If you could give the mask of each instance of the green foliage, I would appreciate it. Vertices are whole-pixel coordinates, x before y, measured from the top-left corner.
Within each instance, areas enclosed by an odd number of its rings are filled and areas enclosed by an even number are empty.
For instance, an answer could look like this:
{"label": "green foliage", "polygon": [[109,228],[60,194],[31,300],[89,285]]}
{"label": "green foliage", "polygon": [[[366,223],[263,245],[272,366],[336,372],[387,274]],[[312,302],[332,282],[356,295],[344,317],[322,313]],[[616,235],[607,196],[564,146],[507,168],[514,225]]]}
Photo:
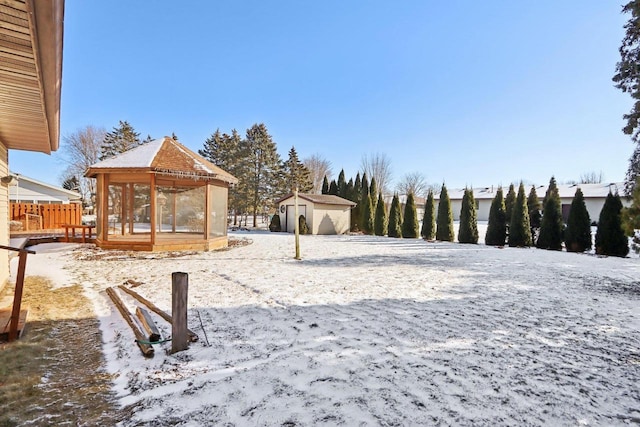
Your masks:
{"label": "green foliage", "polygon": [[363,205],[361,225],[361,231],[366,234],[371,235],[374,231],[374,213],[372,204],[371,199],[368,194],[363,196]]}
{"label": "green foliage", "polygon": [[478,241],[477,216],[473,191],[469,189],[465,188],[462,202],[458,240],[461,243],[467,243],[476,244]]}
{"label": "green foliage", "polygon": [[628,243],[628,239],[623,230],[621,218],[622,204],[619,196],[609,193],[605,201],[605,203],[600,213],[595,240],[596,253],[600,255],[604,255],[624,257],[628,254],[629,248]]}
{"label": "green foliage", "polygon": [[360,199],[362,204],[362,216],[360,224],[360,228],[362,232],[369,235],[373,234],[374,230],[374,211],[369,192],[369,184],[367,180],[366,173],[363,177]]}
{"label": "green foliage", "polygon": [[295,147],[292,147],[288,154],[288,159],[283,163],[282,172],[285,188],[282,189],[283,193],[287,193],[294,190],[297,186],[299,193],[309,193],[313,188],[313,183],[309,169],[299,160]]}
{"label": "green foliage", "polygon": [[351,195],[348,199],[352,201],[357,204],[351,211],[351,231],[359,231],[362,213],[362,208],[361,204],[360,195],[362,184],[360,173],[358,172],[355,180]]}
{"label": "green foliage", "polygon": [[299,233],[300,234],[302,235],[309,234],[309,229],[304,215],[300,215],[298,219]]}
{"label": "green foliage", "polygon": [[141,144],[139,137],[139,133],[135,132],[134,128],[126,121],[119,121],[119,127],[114,127],[112,131],[106,134],[101,147],[101,152],[99,160],[104,160],[115,156],[131,149]]}
{"label": "green foliage", "polygon": [[257,226],[258,210],[268,205],[277,193],[278,188],[273,185],[278,182],[281,166],[281,159],[277,152],[276,146],[264,123],[254,125],[246,131],[246,138],[240,141],[241,146],[240,151],[244,157],[247,170],[245,177],[246,183],[242,196],[247,203],[249,209],[253,214],[253,227]]}
{"label": "green foliage", "polygon": [[321,193],[324,195],[329,194],[329,184],[327,176],[325,174],[323,181],[323,183]]}
{"label": "green foliage", "polygon": [[640,178],[640,144],[636,144],[636,146],[632,155],[629,160],[629,166],[626,174],[625,181],[625,194],[630,197],[632,196]]}
{"label": "green foliage", "polygon": [[577,188],[576,192],[572,201],[566,228],[565,233],[565,245],[568,252],[582,252],[592,248],[591,224],[591,220],[585,203],[583,194],[581,189]]}
{"label": "green foliage", "polygon": [[329,190],[328,194],[333,195],[338,195],[338,188],[337,184],[335,180],[332,180],[329,187]]}
{"label": "green foliage", "polygon": [[539,230],[541,223],[542,215],[541,211],[542,207],[536,192],[535,186],[532,186],[529,195],[527,199],[527,206],[529,214],[530,220],[531,231],[532,239],[532,243],[536,243]]}
{"label": "green foliage", "polygon": [[548,201],[549,197],[554,194],[558,194],[558,190],[556,181],[554,176],[552,176],[549,184],[546,191],[545,196],[542,203],[543,210],[543,214],[544,214],[544,210]]}
{"label": "green foliage", "polygon": [[442,241],[448,241],[452,242],[454,239],[453,216],[451,206],[451,204],[445,184],[443,184],[440,194],[436,224],[437,225],[436,234],[436,239]]}
{"label": "green foliage", "polygon": [[486,245],[504,246],[506,239],[507,229],[506,210],[502,188],[500,187],[497,191],[491,205],[487,230],[485,238]]}
{"label": "green foliage", "polygon": [[435,206],[434,202],[433,191],[430,189],[428,193],[427,199],[425,203],[424,212],[423,222],[421,232],[421,236],[426,240],[433,240],[435,237]]}
{"label": "green foliage", "polygon": [[561,208],[561,203],[555,179],[552,177],[547,193],[545,197],[545,202],[539,235],[537,241],[536,246],[541,249],[558,250],[562,250],[562,246],[564,227]]}
{"label": "green foliage", "polygon": [[623,117],[627,122],[623,129],[624,134],[631,135],[632,140],[636,143],[640,143],[640,130],[638,127],[640,120],[640,0],[631,0],[622,9],[622,13],[628,13],[631,15],[628,22],[624,26],[626,32],[619,50],[620,56],[620,60],[616,65],[616,73],[613,78],[616,88],[620,89],[625,93],[629,93],[634,102],[631,110],[628,114],[624,114]]}
{"label": "green foliage", "polygon": [[278,214],[274,214],[271,219],[269,226],[269,230],[272,232],[279,232],[281,231],[281,227],[280,218]]}
{"label": "green foliage", "polygon": [[387,216],[384,202],[382,194],[383,193],[379,193],[377,202],[376,206],[374,224],[374,234],[378,236],[384,236],[387,231],[388,224],[387,221]]}
{"label": "green foliage", "polygon": [[528,247],[532,245],[531,232],[525,192],[523,183],[521,181],[513,209],[509,229],[509,237],[508,242],[510,247]]}
{"label": "green foliage", "polygon": [[241,138],[237,130],[233,129],[231,135],[222,133],[218,130],[207,139],[204,144],[203,149],[198,150],[198,153],[206,159],[238,178],[239,182],[228,189],[228,197],[229,209],[234,212],[234,225],[237,224],[238,215],[247,211],[249,207],[247,179],[248,169],[242,149]]}
{"label": "green foliage", "polygon": [[343,168],[339,174],[337,184],[337,194],[338,196],[343,198],[347,198],[347,183],[345,177],[344,169]]}
{"label": "green foliage", "polygon": [[636,230],[640,230],[640,185],[636,184],[633,193],[632,203],[630,207],[626,208],[623,208],[621,215],[622,219],[622,225],[626,235],[633,238],[632,247],[636,253],[640,252],[640,236]]}
{"label": "green foliage", "polygon": [[371,180],[369,191],[370,196],[373,197],[372,202],[375,208],[376,202],[375,198],[378,193],[378,190],[376,182],[375,177],[372,177]]}
{"label": "green foliage", "polygon": [[397,192],[393,197],[389,215],[388,229],[387,232],[388,237],[393,237],[397,238],[401,237],[402,233],[402,219],[401,206]]}
{"label": "green foliage", "polygon": [[514,206],[516,199],[516,194],[515,189],[513,184],[510,184],[505,201],[505,210],[507,230],[509,230],[511,220]]}
{"label": "green foliage", "polygon": [[419,224],[416,207],[415,200],[413,193],[409,193],[406,200],[403,218],[402,227],[402,238],[419,238]]}

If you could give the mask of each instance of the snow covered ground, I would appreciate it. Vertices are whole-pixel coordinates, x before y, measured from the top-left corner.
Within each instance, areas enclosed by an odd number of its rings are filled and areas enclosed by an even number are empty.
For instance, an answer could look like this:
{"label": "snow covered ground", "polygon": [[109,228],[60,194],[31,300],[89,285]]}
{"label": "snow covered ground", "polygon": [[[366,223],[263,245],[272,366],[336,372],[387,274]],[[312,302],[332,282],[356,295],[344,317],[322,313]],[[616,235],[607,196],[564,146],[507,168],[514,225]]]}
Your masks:
{"label": "snow covered ground", "polygon": [[[108,370],[118,375],[114,384],[122,405],[133,408],[133,418],[124,425],[346,425],[624,425],[640,423],[640,264],[637,258],[624,259],[530,249],[499,248],[363,236],[301,236],[302,260],[294,260],[294,236],[282,233],[248,232],[230,234],[237,239],[251,239],[251,244],[224,251],[175,256],[168,254],[107,255],[89,245],[40,245],[28,262],[28,274],[50,275],[60,286],[80,282],[93,302],[101,322]],[[169,356],[170,342],[156,347],[155,358],[146,360],[133,343],[133,334],[106,297],[104,289],[130,280],[143,283],[134,290],[170,312],[171,272],[189,272],[189,326],[201,338],[186,351]],[[165,336],[171,335],[169,325],[157,320]]]}

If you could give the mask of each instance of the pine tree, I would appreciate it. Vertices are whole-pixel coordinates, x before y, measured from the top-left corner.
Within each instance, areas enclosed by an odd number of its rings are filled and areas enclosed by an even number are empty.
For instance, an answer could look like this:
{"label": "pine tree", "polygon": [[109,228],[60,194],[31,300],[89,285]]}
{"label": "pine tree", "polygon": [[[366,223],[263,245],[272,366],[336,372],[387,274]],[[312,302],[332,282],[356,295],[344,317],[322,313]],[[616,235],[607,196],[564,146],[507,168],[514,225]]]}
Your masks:
{"label": "pine tree", "polygon": [[438,207],[437,222],[436,239],[440,241],[447,241],[452,242],[454,239],[453,216],[451,206],[451,204],[445,184],[443,184],[441,189]]}
{"label": "pine tree", "polygon": [[360,230],[360,225],[362,213],[362,204],[360,198],[361,188],[362,184],[361,180],[360,173],[358,172],[354,183],[352,195],[349,199],[350,200],[357,204],[351,211],[351,231],[355,232]]}
{"label": "pine tree", "polygon": [[556,181],[554,176],[552,176],[550,180],[550,182],[545,193],[545,196],[542,203],[543,213],[544,215],[544,209],[546,206],[546,204],[550,195],[554,194],[558,194],[558,190]]}
{"label": "pine tree", "polygon": [[[638,182],[634,187],[631,206],[623,209],[621,214],[623,230],[627,236],[632,237],[632,248],[636,253],[640,252],[640,235],[635,231],[640,229],[640,186]],[[640,181],[639,177],[637,181],[639,181]]]}
{"label": "pine tree", "polygon": [[567,222],[567,226],[565,232],[565,245],[568,252],[583,252],[592,248],[591,222],[588,211],[586,207],[582,190],[577,187],[571,206]]}
{"label": "pine tree", "polygon": [[562,250],[563,232],[564,228],[561,207],[561,203],[556,183],[554,177],[552,177],[545,198],[545,203],[543,207],[543,214],[541,222],[540,232],[537,241],[536,246],[541,249],[558,250]]}
{"label": "pine tree", "polygon": [[472,190],[465,188],[464,195],[462,201],[458,239],[459,243],[469,243],[476,244],[478,241],[477,216],[474,196]]}
{"label": "pine tree", "polygon": [[422,226],[421,235],[425,240],[433,240],[435,237],[435,206],[434,202],[433,191],[429,188],[427,199],[425,204],[423,222]]}
{"label": "pine tree", "polygon": [[384,236],[387,231],[388,225],[387,220],[387,216],[384,202],[383,198],[382,193],[379,193],[377,202],[376,209],[374,224],[374,231],[375,235],[380,236]]}
{"label": "pine tree", "polygon": [[331,195],[338,195],[338,188],[337,184],[335,180],[332,180],[330,184],[328,194]]}
{"label": "pine tree", "polygon": [[509,229],[509,247],[529,247],[532,243],[529,216],[526,201],[526,197],[523,183],[521,181],[515,202],[513,206],[512,216]]}
{"label": "pine tree", "polygon": [[503,191],[500,186],[497,191],[491,205],[487,230],[485,238],[485,245],[505,246],[507,231],[506,209],[503,195]]}
{"label": "pine tree", "polygon": [[369,192],[369,185],[366,174],[364,173],[362,183],[361,194],[360,198],[362,202],[362,216],[360,224],[362,232],[369,235],[373,234],[374,228],[374,213]]}
{"label": "pine tree", "polygon": [[139,133],[135,132],[134,128],[126,121],[119,121],[119,126],[113,128],[113,131],[107,133],[101,147],[101,154],[99,158],[101,160],[107,159],[129,150],[141,144],[139,137]]}
{"label": "pine tree", "polygon": [[413,193],[409,193],[406,200],[403,218],[402,227],[402,238],[419,238],[419,225],[415,200]]}
{"label": "pine tree", "polygon": [[600,255],[605,255],[623,257],[627,255],[629,250],[628,239],[625,235],[622,225],[621,218],[622,204],[619,196],[609,193],[606,199],[603,207],[600,213],[595,240],[596,253]]}
{"label": "pine tree", "polygon": [[377,199],[376,195],[378,194],[378,189],[376,183],[375,177],[372,177],[370,186],[369,195],[372,205],[372,211],[375,213],[377,207]]}
{"label": "pine tree", "polygon": [[388,237],[393,237],[397,238],[401,237],[402,231],[402,225],[401,208],[399,198],[397,192],[393,197],[389,215],[388,229],[387,233]]}
{"label": "pine tree", "polygon": [[329,184],[327,176],[325,174],[323,181],[323,183],[321,193],[324,195],[329,194]]}
{"label": "pine tree", "polygon": [[249,172],[245,158],[246,157],[241,150],[242,147],[241,138],[237,130],[233,129],[231,135],[225,134],[221,134],[218,128],[204,143],[203,148],[197,151],[200,155],[234,176],[239,180],[238,184],[228,189],[228,200],[229,208],[234,214],[234,225],[238,224],[238,215],[248,210],[249,206],[247,195],[248,190],[247,183],[247,177]]}
{"label": "pine tree", "polygon": [[506,217],[507,233],[509,232],[510,223],[513,211],[513,207],[515,203],[516,199],[516,194],[515,189],[513,184],[510,184],[505,201],[505,213]]}
{"label": "pine tree", "polygon": [[532,186],[527,200],[527,204],[530,220],[532,243],[537,243],[537,238],[541,224],[542,213],[541,212],[541,205],[539,200],[534,186]]}
{"label": "pine tree", "polygon": [[297,186],[299,193],[309,193],[313,188],[313,184],[310,172],[304,164],[299,159],[295,147],[292,147],[288,154],[288,159],[283,164],[282,172],[284,177],[285,187],[282,192],[287,193],[293,191]]}
{"label": "pine tree", "polygon": [[245,159],[247,169],[246,182],[246,198],[249,209],[253,215],[253,226],[257,227],[257,222],[258,210],[267,205],[276,196],[277,188],[274,184],[278,181],[278,177],[281,169],[281,160],[278,154],[276,145],[264,124],[254,124],[254,125],[246,131],[246,138],[241,140],[241,146],[240,150]]}
{"label": "pine tree", "polygon": [[347,194],[347,183],[345,177],[344,169],[343,168],[339,174],[337,182],[337,194],[339,197],[346,198]]}

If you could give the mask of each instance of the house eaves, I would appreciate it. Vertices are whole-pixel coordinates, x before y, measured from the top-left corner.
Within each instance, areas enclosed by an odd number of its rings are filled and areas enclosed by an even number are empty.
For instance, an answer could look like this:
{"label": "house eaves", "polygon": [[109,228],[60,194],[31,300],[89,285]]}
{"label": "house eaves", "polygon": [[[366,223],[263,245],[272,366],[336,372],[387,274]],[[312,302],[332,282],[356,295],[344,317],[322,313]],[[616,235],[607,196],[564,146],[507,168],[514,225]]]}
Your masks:
{"label": "house eaves", "polygon": [[50,153],[57,150],[59,145],[60,107],[62,72],[64,0],[1,0],[0,5],[0,142],[10,149]]}

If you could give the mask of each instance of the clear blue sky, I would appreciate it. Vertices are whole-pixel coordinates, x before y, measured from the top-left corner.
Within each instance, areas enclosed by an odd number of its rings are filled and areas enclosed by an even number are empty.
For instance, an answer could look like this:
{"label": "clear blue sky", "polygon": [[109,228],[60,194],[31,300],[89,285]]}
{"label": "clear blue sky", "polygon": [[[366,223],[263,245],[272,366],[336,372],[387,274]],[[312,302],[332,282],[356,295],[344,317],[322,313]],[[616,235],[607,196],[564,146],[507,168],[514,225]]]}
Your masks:
{"label": "clear blue sky", "polygon": [[[332,162],[335,177],[342,167],[349,178],[357,174],[363,154],[386,153],[396,179],[408,172],[421,171],[430,183],[446,182],[449,187],[507,184],[518,180],[545,185],[553,174],[560,181],[577,180],[583,172],[602,171],[607,182],[623,180],[634,145],[622,132],[622,115],[630,109],[632,99],[613,87],[612,81],[626,17],[620,13],[622,2],[597,0],[571,1],[543,0],[534,2],[506,1],[317,1],[98,1],[66,0],[61,120],[61,138],[89,124],[110,129],[127,119],[142,136],[160,137],[175,132],[182,143],[196,151],[217,128],[228,133],[235,127],[243,134],[254,123],[265,122],[283,159],[294,145],[302,159],[316,152]],[[58,183],[63,165],[60,152],[49,155],[10,151],[11,170],[48,182]]]}

